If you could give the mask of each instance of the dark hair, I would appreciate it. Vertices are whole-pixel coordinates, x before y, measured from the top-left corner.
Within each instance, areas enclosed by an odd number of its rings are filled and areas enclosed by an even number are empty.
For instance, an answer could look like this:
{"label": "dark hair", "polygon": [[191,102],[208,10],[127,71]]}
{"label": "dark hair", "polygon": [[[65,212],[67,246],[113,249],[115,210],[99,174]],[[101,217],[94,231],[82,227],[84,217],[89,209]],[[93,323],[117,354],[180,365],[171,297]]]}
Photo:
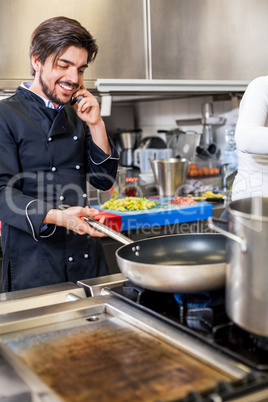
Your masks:
{"label": "dark hair", "polygon": [[37,56],[40,61],[43,65],[48,57],[54,54],[53,65],[62,52],[68,47],[73,46],[86,49],[88,53],[88,57],[87,62],[90,63],[96,58],[98,51],[98,47],[94,38],[78,21],[65,17],[61,16],[45,20],[33,32],[31,37],[30,52],[31,73],[34,77],[35,72],[32,66],[31,59],[33,55]]}

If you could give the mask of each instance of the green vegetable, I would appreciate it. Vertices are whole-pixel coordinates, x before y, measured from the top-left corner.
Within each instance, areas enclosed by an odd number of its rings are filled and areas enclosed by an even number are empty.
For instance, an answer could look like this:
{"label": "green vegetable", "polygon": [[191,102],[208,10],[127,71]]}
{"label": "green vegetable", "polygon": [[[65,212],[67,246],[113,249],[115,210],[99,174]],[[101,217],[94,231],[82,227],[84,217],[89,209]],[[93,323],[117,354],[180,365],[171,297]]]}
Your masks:
{"label": "green vegetable", "polygon": [[112,198],[104,203],[101,207],[105,209],[113,210],[122,212],[129,211],[143,210],[150,209],[157,205],[159,203],[156,201],[151,201],[144,197],[145,198],[131,197],[126,197],[128,198],[120,199],[116,199]]}

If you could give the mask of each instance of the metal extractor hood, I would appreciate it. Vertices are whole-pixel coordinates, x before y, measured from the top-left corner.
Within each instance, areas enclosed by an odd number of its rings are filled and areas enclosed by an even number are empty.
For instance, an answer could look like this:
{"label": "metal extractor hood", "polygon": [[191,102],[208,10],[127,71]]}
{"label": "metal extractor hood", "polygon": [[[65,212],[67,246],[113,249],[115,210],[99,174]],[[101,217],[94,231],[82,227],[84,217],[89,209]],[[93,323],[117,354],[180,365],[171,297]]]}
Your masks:
{"label": "metal extractor hood", "polygon": [[141,94],[145,95],[154,94],[176,94],[185,96],[190,95],[212,94],[219,93],[231,93],[244,92],[250,81],[220,80],[168,80],[163,79],[159,80],[155,79],[97,79],[95,82],[96,89],[101,94],[120,95],[131,95],[129,94],[137,95]]}

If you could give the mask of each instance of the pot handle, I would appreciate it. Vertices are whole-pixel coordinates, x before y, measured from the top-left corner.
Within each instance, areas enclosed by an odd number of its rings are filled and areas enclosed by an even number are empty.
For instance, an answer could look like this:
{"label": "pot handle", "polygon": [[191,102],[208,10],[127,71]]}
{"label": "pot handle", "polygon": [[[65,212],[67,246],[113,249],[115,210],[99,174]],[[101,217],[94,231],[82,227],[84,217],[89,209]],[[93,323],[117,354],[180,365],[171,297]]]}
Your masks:
{"label": "pot handle", "polygon": [[[240,237],[229,232],[219,227],[214,224],[213,220],[217,220],[216,218],[208,217],[208,224],[209,228],[214,230],[229,238],[234,241],[238,242],[240,244],[241,248],[242,251],[245,252],[247,251],[247,247],[246,240],[241,238]],[[219,221],[223,221],[221,220],[219,219]]]}

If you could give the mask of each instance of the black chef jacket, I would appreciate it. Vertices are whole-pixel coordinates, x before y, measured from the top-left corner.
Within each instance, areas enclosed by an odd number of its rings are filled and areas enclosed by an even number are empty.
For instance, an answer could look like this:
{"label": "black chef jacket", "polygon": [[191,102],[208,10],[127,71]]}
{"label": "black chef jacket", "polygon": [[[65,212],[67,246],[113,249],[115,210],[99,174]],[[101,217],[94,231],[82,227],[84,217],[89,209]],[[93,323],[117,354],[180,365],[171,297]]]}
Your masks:
{"label": "black chef jacket", "polygon": [[77,115],[72,106],[66,104],[60,111],[47,108],[41,98],[27,89],[19,87],[14,95],[0,102],[0,219],[2,223],[1,239],[3,254],[3,266],[2,279],[4,292],[78,280],[108,274],[100,239],[85,235],[81,236],[64,228],[51,225],[44,226],[42,222],[48,211],[62,204],[86,206],[88,202],[86,184],[87,179],[96,188],[107,191],[112,185],[116,175],[118,160],[118,154],[109,138],[113,154],[107,155],[93,142],[88,127]]}

